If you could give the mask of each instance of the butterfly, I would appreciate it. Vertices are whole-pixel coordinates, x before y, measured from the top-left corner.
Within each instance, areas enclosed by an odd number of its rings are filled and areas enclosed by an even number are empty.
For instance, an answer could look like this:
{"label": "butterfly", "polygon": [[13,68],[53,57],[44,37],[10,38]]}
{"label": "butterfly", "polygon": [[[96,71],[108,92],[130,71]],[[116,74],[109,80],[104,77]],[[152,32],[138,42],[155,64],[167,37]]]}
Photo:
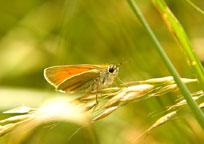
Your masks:
{"label": "butterfly", "polygon": [[66,92],[70,92],[70,93],[74,92],[78,92],[87,91],[88,92],[101,89],[109,86],[113,83],[118,74],[120,64],[112,64],[96,65],[84,64],[80,64],[78,65],[70,65],[54,66],[44,69],[44,76],[47,81],[56,88],[57,91]]}

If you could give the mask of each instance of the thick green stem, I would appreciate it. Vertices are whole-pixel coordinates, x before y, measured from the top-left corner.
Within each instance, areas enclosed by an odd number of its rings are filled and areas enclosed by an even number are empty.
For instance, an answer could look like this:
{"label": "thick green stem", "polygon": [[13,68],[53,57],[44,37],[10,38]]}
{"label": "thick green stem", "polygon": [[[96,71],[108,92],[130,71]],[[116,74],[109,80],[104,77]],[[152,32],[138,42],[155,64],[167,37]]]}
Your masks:
{"label": "thick green stem", "polygon": [[182,82],[180,77],[178,73],[168,57],[160,43],[153,32],[150,27],[146,21],[135,0],[127,0],[130,6],[134,13],[138,18],[145,28],[153,41],[155,45],[157,50],[166,66],[171,74],[174,78],[175,82],[176,82],[180,90],[180,91],[186,100],[188,105],[192,111],[195,117],[199,123],[200,125],[203,129],[204,131],[204,115],[200,109],[195,101],[193,100],[189,90],[188,89],[183,82]]}

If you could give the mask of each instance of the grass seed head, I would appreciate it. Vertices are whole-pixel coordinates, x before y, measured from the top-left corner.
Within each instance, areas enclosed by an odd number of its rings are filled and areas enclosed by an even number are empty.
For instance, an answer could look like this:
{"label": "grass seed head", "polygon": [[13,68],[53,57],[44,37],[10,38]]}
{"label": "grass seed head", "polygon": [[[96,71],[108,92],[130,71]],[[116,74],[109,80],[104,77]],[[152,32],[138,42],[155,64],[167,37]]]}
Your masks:
{"label": "grass seed head", "polygon": [[165,115],[160,118],[147,130],[148,132],[152,130],[152,129],[157,127],[165,123],[173,117],[176,113],[176,111],[172,111],[174,112],[171,112]]}
{"label": "grass seed head", "polygon": [[114,107],[110,107],[108,108],[103,112],[94,118],[93,121],[95,121],[103,118],[108,116],[109,115],[114,111],[119,108],[116,106],[112,106]]}
{"label": "grass seed head", "polygon": [[17,123],[12,123],[2,126],[0,126],[0,136],[2,136],[6,134],[12,130],[16,127]]}
{"label": "grass seed head", "polygon": [[14,116],[0,121],[0,123],[13,122],[17,122],[26,120],[33,117],[35,115],[29,114],[24,115]]}
{"label": "grass seed head", "polygon": [[36,109],[25,106],[22,106],[17,108],[15,108],[4,112],[2,113],[6,113],[19,114],[28,113]]}

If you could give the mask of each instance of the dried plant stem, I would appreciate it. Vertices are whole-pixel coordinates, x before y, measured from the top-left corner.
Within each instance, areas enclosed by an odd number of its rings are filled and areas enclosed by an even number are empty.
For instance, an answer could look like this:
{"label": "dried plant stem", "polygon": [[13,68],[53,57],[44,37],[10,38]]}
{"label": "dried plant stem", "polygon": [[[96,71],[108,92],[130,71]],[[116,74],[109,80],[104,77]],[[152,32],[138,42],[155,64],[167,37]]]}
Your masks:
{"label": "dried plant stem", "polygon": [[147,31],[154,43],[158,52],[160,55],[162,59],[169,71],[172,75],[182,94],[186,100],[188,105],[192,111],[195,117],[199,123],[203,130],[204,130],[204,115],[200,109],[195,101],[193,100],[189,90],[188,89],[183,82],[182,82],[180,77],[178,73],[170,60],[164,50],[162,46],[158,40],[155,35],[146,21],[135,0],[127,0],[130,6],[134,13],[138,18],[143,25],[144,27]]}
{"label": "dried plant stem", "polygon": [[[94,91],[90,93],[87,93],[78,98],[71,100],[65,99],[51,103],[39,108],[32,108],[25,106],[18,107],[4,112],[4,113],[17,114],[19,115],[13,116],[3,120],[0,120],[0,136],[8,133],[12,130],[18,125],[27,125],[26,122],[36,127],[32,124],[36,124],[36,126],[42,123],[55,120],[63,120],[72,121],[79,124],[84,125],[91,123],[104,118],[108,116],[113,112],[125,105],[133,101],[139,101],[144,100],[151,97],[161,96],[167,93],[171,92],[175,92],[175,89],[178,89],[176,84],[172,77],[164,77],[162,78],[158,78],[152,79],[136,82],[130,82],[120,87],[115,87],[102,89],[99,91]],[[151,131],[151,130],[168,121],[171,114],[169,111],[169,114],[162,117],[157,121],[146,131]],[[185,99],[168,108],[169,110],[176,109],[175,112],[176,112],[178,108],[186,104]],[[203,91],[199,91],[192,94],[195,100],[204,95]],[[197,82],[197,79],[192,79],[183,78],[181,79],[185,84]],[[96,108],[96,102],[95,97],[98,93],[99,106],[96,111],[92,110]],[[86,118],[86,114],[93,114],[92,120]],[[199,106],[203,107],[203,103]]]}

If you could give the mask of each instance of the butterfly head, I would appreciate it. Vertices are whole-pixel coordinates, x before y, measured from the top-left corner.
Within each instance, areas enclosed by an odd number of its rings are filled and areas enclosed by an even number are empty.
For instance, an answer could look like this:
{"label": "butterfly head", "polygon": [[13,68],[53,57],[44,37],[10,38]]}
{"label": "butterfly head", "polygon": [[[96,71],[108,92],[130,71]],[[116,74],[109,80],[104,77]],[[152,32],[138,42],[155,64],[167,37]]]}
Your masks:
{"label": "butterfly head", "polygon": [[101,76],[100,80],[101,80],[102,87],[106,87],[112,84],[114,80],[117,76],[119,71],[119,66],[117,65],[107,65],[103,72],[101,72]]}
{"label": "butterfly head", "polygon": [[107,73],[110,73],[108,74],[114,77],[114,78],[118,75],[119,69],[119,65],[109,65],[107,69]]}

